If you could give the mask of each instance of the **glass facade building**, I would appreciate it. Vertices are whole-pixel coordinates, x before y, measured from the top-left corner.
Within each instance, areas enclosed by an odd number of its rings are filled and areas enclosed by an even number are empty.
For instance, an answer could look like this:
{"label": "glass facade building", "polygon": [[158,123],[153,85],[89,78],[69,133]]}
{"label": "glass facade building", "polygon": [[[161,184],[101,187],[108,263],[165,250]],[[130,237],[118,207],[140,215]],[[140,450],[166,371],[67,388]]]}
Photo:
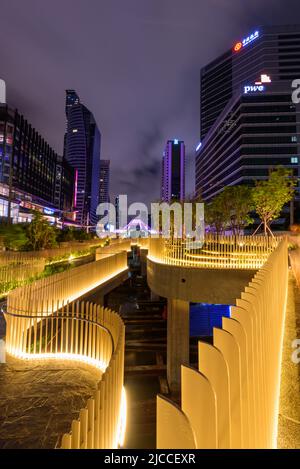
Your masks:
{"label": "glass facade building", "polygon": [[220,114],[241,84],[254,82],[261,74],[268,73],[272,78],[272,82],[291,80],[300,76],[300,25],[291,25],[289,26],[267,26],[254,29],[248,36],[238,39],[232,48],[206,66],[201,70],[200,93],[200,140],[202,141]]}
{"label": "glass facade building", "polygon": [[185,146],[183,141],[176,140],[168,140],[163,154],[162,163],[161,197],[161,201],[169,202],[173,200],[184,200],[185,196]]}
{"label": "glass facade building", "polygon": [[[240,184],[254,185],[256,180],[266,179],[271,168],[281,165],[292,170],[295,176],[299,178],[300,138],[300,105],[292,102],[292,80],[300,77],[300,26],[277,27],[260,28],[234,45],[232,49],[202,70],[201,93],[201,144],[196,152],[196,194],[202,196],[203,200],[208,202],[222,191],[225,186]],[[296,208],[299,212],[299,181],[296,196]]]}
{"label": "glass facade building", "polygon": [[[10,196],[13,205],[24,206],[24,201],[38,204],[38,206],[50,206],[52,211],[59,211],[62,207],[61,194],[68,194],[64,201],[65,207],[70,211],[72,207],[72,202],[73,180],[72,175],[61,158],[32,126],[18,110],[10,108],[7,104],[0,104],[0,182],[2,189],[3,202]],[[7,217],[4,210],[2,215]]]}
{"label": "glass facade building", "polygon": [[99,203],[107,203],[110,201],[109,190],[110,168],[110,160],[100,160],[100,180],[99,199]]}
{"label": "glass facade building", "polygon": [[97,221],[97,217],[96,212],[99,200],[100,170],[100,157],[101,135],[93,115],[84,105],[80,103],[80,99],[74,90],[66,90],[66,107],[67,129],[65,136],[64,147],[64,156],[70,165],[76,172],[76,192],[75,196],[76,210],[76,222],[83,226],[90,225],[96,225]]}

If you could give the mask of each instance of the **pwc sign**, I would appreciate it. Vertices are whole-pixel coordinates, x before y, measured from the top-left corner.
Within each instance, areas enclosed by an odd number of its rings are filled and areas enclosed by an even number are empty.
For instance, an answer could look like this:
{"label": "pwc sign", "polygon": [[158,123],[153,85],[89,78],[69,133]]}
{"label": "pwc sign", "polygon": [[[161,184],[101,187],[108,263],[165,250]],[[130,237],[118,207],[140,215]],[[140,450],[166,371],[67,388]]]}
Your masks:
{"label": "pwc sign", "polygon": [[271,83],[271,77],[266,74],[261,74],[260,79],[257,81],[256,81],[254,85],[245,85],[244,88],[244,94],[248,94],[250,92],[261,92],[265,91],[265,84],[267,83]]}
{"label": "pwc sign", "polygon": [[244,94],[248,94],[250,92],[263,92],[265,90],[265,86],[263,85],[247,85],[245,86],[244,87]]}

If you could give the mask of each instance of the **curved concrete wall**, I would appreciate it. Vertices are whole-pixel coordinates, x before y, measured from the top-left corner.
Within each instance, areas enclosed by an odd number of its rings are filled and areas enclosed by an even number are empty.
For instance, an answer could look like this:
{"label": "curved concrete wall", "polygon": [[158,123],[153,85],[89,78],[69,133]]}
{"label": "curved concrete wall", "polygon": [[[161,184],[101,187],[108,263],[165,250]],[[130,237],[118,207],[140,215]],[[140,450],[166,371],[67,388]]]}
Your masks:
{"label": "curved concrete wall", "polygon": [[167,265],[156,262],[148,258],[147,261],[147,278],[150,289],[155,293],[163,297],[170,298],[174,298],[191,302],[201,302],[227,304],[235,304],[235,299],[240,296],[245,287],[251,280],[255,274],[256,270],[210,269],[204,269],[198,268]]}

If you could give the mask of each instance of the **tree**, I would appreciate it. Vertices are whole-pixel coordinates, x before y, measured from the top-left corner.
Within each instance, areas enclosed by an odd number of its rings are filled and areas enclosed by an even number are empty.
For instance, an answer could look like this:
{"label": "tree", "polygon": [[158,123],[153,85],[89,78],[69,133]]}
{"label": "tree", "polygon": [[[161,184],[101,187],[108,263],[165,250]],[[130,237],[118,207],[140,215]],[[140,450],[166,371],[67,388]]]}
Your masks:
{"label": "tree", "polygon": [[291,171],[280,166],[275,169],[271,170],[268,180],[257,181],[252,195],[255,210],[261,221],[261,223],[254,234],[255,234],[263,223],[265,236],[269,230],[271,236],[274,236],[270,228],[270,223],[279,217],[283,207],[287,203],[293,198],[296,182]]}
{"label": "tree", "polygon": [[56,239],[57,233],[55,227],[51,226],[39,211],[35,211],[33,219],[30,224],[28,224],[26,232],[29,242],[29,247],[34,250],[50,248],[56,245]]}
{"label": "tree", "polygon": [[253,222],[253,220],[249,214],[253,209],[252,191],[250,187],[245,185],[239,185],[235,186],[229,186],[225,188],[224,192],[227,192],[227,196],[229,209],[230,213],[230,222],[232,230],[234,235],[240,235],[243,229]]}
{"label": "tree", "polygon": [[86,231],[82,230],[74,230],[74,239],[78,241],[87,241],[93,238],[93,233],[89,232],[88,234]]}
{"label": "tree", "polygon": [[218,235],[223,232],[226,225],[229,221],[229,217],[224,209],[224,201],[222,197],[217,196],[212,200],[210,204],[205,205],[205,220],[207,224],[213,227]]}
{"label": "tree", "polygon": [[58,234],[57,241],[60,242],[66,242],[73,241],[75,238],[74,229],[71,227],[64,227]]}
{"label": "tree", "polygon": [[28,238],[26,232],[26,224],[22,223],[18,224],[9,224],[1,221],[0,228],[0,235],[3,241],[4,246],[8,249],[13,250],[25,250],[28,244]]}
{"label": "tree", "polygon": [[226,186],[223,191],[214,198],[211,203],[205,207],[205,219],[208,224],[213,226],[218,234],[222,233],[227,227],[230,227],[234,235],[240,234],[242,230],[252,222],[249,214],[253,208],[253,203],[251,195],[251,189],[247,186],[242,185],[238,186]]}

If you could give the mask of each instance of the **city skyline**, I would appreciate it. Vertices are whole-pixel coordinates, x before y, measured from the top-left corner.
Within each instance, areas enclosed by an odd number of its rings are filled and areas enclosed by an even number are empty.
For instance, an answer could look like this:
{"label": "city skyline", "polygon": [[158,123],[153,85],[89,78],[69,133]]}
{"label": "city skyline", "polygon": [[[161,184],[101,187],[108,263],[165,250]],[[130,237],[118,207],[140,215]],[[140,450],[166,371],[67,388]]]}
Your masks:
{"label": "city skyline", "polygon": [[[152,6],[143,2],[130,1],[125,6],[117,2],[110,2],[109,7],[93,3],[89,11],[85,10],[82,2],[66,2],[55,9],[55,2],[40,9],[35,1],[29,1],[28,7],[21,5],[16,6],[3,2],[2,12],[16,33],[3,52],[1,76],[6,80],[8,101],[27,115],[39,132],[46,136],[52,146],[61,154],[63,145],[62,136],[65,126],[63,103],[64,89],[75,88],[82,100],[93,112],[103,135],[103,155],[111,154],[111,190],[113,198],[117,193],[126,193],[132,198],[150,203],[154,192],[159,196],[160,182],[160,162],[165,140],[178,137],[186,142],[187,166],[187,194],[193,191],[193,176],[194,152],[199,136],[199,74],[201,68],[261,24],[292,24],[299,9],[297,2],[290,2],[290,8],[281,8],[284,2],[252,2],[251,7],[246,10],[237,2],[215,2],[211,5],[202,5],[193,1],[193,8],[186,10],[182,2],[152,2]],[[123,39],[121,43],[114,33],[116,28],[121,29]],[[5,24],[0,33],[3,41],[8,33]],[[21,86],[16,68],[23,70]],[[84,66],[78,71],[77,66],[79,55]],[[111,34],[108,48],[104,46],[107,34]],[[212,33],[213,27],[220,30],[218,37]],[[71,35],[71,28],[77,31],[76,39]],[[67,15],[73,15],[70,24],[66,21]],[[30,10],[35,11],[34,19],[29,16]],[[85,40],[87,24],[90,32]],[[30,56],[24,52],[30,46]],[[138,42],[134,39],[137,33],[140,38]],[[268,12],[272,7],[272,20]]]}
{"label": "city skyline", "polygon": [[87,462],[95,448],[98,463],[115,463],[133,467],[143,464],[202,464],[204,455],[197,450],[300,449],[300,25],[293,22],[300,12],[299,0],[253,0],[251,4],[235,0],[109,0],[54,0],[50,3],[33,0],[0,0],[1,24],[0,129],[0,450],[13,450],[67,449],[68,463],[77,450],[90,450],[83,456]]}

